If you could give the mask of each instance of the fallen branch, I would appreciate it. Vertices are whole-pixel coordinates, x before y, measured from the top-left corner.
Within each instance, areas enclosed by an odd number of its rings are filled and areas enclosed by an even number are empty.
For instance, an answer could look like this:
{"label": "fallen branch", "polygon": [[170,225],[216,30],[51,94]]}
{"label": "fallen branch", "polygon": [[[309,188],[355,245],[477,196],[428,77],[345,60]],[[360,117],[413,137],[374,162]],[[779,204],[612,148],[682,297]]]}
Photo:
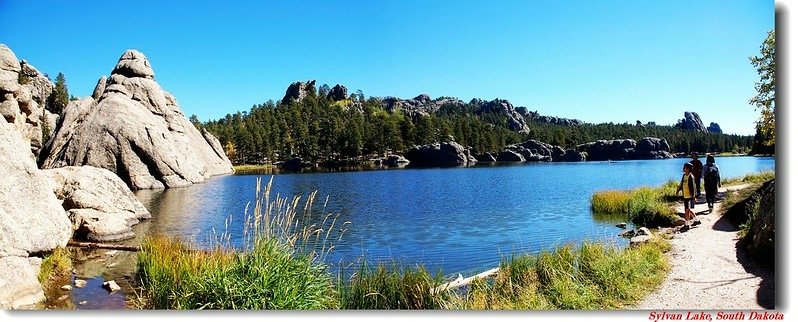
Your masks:
{"label": "fallen branch", "polygon": [[130,245],[110,244],[90,242],[81,242],[71,241],[66,245],[72,247],[93,248],[108,249],[128,251],[140,251],[141,247],[137,245]]}
{"label": "fallen branch", "polygon": [[493,268],[493,269],[480,273],[476,275],[465,278],[461,276],[454,280],[442,285],[440,285],[431,290],[433,294],[439,292],[461,287],[467,285],[471,283],[477,279],[483,279],[497,274],[500,268]]}

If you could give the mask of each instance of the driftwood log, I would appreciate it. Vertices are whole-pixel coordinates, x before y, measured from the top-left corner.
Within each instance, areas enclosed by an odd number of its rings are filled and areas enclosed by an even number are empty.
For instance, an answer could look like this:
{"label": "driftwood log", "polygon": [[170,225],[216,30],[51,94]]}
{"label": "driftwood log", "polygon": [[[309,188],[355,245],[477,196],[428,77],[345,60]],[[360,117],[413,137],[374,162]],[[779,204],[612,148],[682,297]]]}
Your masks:
{"label": "driftwood log", "polygon": [[499,267],[465,278],[461,276],[454,280],[444,284],[438,286],[431,290],[433,294],[444,291],[461,287],[467,285],[471,283],[477,279],[483,279],[497,274],[499,270]]}
{"label": "driftwood log", "polygon": [[141,247],[138,245],[130,245],[112,244],[89,242],[83,242],[69,241],[67,245],[71,247],[94,248],[107,249],[129,251],[140,251]]}

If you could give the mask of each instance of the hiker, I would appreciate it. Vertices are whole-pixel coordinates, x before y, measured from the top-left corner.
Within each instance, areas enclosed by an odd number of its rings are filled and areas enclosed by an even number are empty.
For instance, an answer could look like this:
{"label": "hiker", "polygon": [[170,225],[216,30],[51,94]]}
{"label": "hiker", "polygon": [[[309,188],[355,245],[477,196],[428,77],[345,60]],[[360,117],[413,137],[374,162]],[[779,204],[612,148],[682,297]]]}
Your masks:
{"label": "hiker", "polygon": [[[693,151],[692,156],[692,161],[690,161],[692,168],[692,174],[695,180],[696,192],[695,197],[698,198],[701,196],[701,182],[703,166],[702,162],[698,158],[698,153]],[[694,207],[694,202],[690,205]]]}
{"label": "hiker", "polygon": [[691,163],[685,163],[683,166],[683,175],[680,181],[680,183],[677,189],[677,195],[681,195],[683,197],[685,213],[684,218],[686,220],[690,220],[696,217],[695,213],[691,209],[691,204],[695,198],[695,194],[696,188],[695,180],[691,172],[693,167]]}
{"label": "hiker", "polygon": [[702,171],[704,178],[704,185],[706,197],[710,212],[712,212],[714,208],[715,199],[719,188],[721,184],[719,169],[715,163],[715,159],[713,155],[708,155],[706,159],[706,163],[703,167]]}

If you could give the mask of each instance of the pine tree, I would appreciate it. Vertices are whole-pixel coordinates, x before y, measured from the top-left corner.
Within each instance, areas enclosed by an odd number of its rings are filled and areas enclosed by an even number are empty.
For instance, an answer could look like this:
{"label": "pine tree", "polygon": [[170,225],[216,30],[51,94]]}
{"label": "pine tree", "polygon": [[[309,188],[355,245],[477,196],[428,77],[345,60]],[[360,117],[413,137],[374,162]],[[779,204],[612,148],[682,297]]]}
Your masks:
{"label": "pine tree", "polygon": [[65,76],[60,71],[56,78],[55,85],[53,91],[50,95],[47,100],[46,109],[52,113],[57,114],[62,114],[63,110],[67,105],[70,97],[68,91],[66,83]]}

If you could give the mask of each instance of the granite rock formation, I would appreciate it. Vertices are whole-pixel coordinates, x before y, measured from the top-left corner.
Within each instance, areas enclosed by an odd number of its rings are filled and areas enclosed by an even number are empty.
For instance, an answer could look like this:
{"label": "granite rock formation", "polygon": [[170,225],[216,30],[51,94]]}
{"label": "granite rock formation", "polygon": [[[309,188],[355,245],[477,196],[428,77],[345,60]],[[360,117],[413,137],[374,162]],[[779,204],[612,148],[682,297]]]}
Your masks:
{"label": "granite rock formation", "polygon": [[153,189],[185,186],[204,181],[211,176],[233,172],[232,166],[214,136],[198,131],[181,111],[175,98],[160,87],[154,79],[154,73],[147,58],[138,51],[128,50],[122,56],[105,84],[104,90],[98,99],[88,98],[70,102],[64,111],[52,140],[46,145],[40,158],[42,168],[89,165],[110,170],[115,173],[132,189]]}

